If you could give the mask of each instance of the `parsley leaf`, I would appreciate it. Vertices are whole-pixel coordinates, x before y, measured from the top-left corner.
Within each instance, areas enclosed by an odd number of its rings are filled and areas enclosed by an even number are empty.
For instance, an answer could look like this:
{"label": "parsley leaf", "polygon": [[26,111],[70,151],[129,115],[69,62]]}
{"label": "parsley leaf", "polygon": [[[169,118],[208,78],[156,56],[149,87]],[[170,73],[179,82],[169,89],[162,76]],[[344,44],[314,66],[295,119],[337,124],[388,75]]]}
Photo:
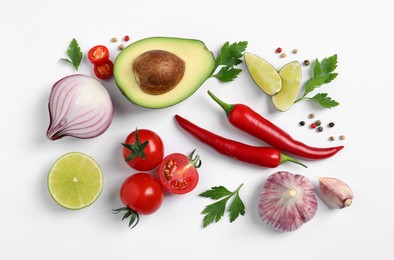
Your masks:
{"label": "parsley leaf", "polygon": [[212,187],[211,190],[208,190],[200,194],[199,196],[209,198],[216,200],[228,195],[231,195],[231,193],[229,190],[222,186],[214,186],[216,187]]}
{"label": "parsley leaf", "polygon": [[73,38],[69,45],[69,49],[68,47],[67,52],[69,58],[63,58],[61,59],[73,65],[76,71],[78,71],[78,68],[81,62],[83,55],[76,39],[74,38]]}
{"label": "parsley leaf", "polygon": [[222,82],[229,82],[234,80],[242,70],[238,68],[233,68],[243,62],[241,60],[243,53],[246,49],[248,42],[246,41],[242,41],[240,42],[236,42],[231,44],[227,42],[223,45],[220,51],[215,60],[215,68],[213,74],[217,69],[217,68],[222,66],[218,73],[211,75],[216,78]]}
{"label": "parsley leaf", "polygon": [[228,200],[231,197],[227,197],[207,206],[202,212],[202,214],[206,214],[203,220],[203,226],[204,228],[210,224],[216,222],[217,222],[221,219],[225,212],[226,204]]}
{"label": "parsley leaf", "polygon": [[243,55],[243,53],[246,49],[248,43],[247,41],[243,41],[243,42],[234,43],[230,45],[228,41],[222,46],[221,50],[216,59],[215,62],[216,67],[220,66],[221,65],[229,66],[231,67],[239,64],[243,61],[240,59]]}
{"label": "parsley leaf", "polygon": [[229,208],[230,218],[230,222],[232,222],[236,219],[237,219],[239,215],[244,215],[245,213],[245,208],[244,204],[240,198],[239,194],[237,193],[234,198],[233,203],[231,204]]}
{"label": "parsley leaf", "polygon": [[218,73],[212,76],[218,79],[219,81],[224,82],[229,82],[235,80],[236,77],[237,79],[238,74],[240,74],[242,70],[242,69],[225,66],[226,67],[222,67]]}
{"label": "parsley leaf", "polygon": [[230,205],[227,210],[229,213],[229,219],[231,223],[240,216],[245,214],[245,207],[239,195],[239,191],[243,184],[242,184],[233,192],[229,191],[228,189],[222,186],[216,186],[200,194],[199,196],[213,199],[218,201],[205,207],[201,214],[205,214],[203,221],[203,226],[204,228],[211,224],[219,221],[223,216],[226,211],[226,205],[230,198],[234,197]]}
{"label": "parsley leaf", "polygon": [[310,98],[307,98],[318,103],[322,106],[326,108],[329,108],[334,107],[339,105],[340,104],[336,101],[330,98],[327,93],[319,93],[314,96]]}
{"label": "parsley leaf", "polygon": [[339,74],[334,72],[337,67],[337,54],[324,59],[320,62],[317,58],[313,64],[313,75],[305,84],[304,92],[300,99],[296,99],[295,103],[305,99],[314,101],[326,108],[330,108],[339,105],[339,103],[329,97],[327,93],[319,93],[312,97],[307,97],[307,95],[324,84],[331,83],[329,82],[333,81]]}

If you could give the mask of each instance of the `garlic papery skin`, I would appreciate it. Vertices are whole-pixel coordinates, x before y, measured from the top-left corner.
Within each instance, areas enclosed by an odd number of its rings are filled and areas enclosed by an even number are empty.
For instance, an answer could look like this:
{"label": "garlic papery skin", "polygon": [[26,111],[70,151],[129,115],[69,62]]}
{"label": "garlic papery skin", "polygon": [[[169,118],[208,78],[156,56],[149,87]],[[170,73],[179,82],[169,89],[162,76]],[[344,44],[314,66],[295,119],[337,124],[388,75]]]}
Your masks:
{"label": "garlic papery skin", "polygon": [[317,211],[317,201],[314,192],[313,184],[304,176],[284,171],[280,171],[273,174],[267,179],[259,195],[259,202],[258,209],[261,219],[266,223],[279,231],[293,231],[299,228],[306,222],[312,219],[315,215]]}
{"label": "garlic papery skin", "polygon": [[47,137],[52,140],[56,140],[66,136],[72,136],[78,138],[92,138],[102,134],[111,124],[113,116],[113,106],[112,101],[108,92],[104,85],[99,81],[91,77],[78,74],[66,76],[54,84],[51,90],[48,105],[50,120],[50,124],[47,131]]}
{"label": "garlic papery skin", "polygon": [[338,208],[339,209],[347,207],[351,205],[353,200],[354,195],[352,190],[347,184],[340,180],[336,178],[326,177],[318,177],[319,181],[319,188],[320,196],[325,203],[334,208]]}

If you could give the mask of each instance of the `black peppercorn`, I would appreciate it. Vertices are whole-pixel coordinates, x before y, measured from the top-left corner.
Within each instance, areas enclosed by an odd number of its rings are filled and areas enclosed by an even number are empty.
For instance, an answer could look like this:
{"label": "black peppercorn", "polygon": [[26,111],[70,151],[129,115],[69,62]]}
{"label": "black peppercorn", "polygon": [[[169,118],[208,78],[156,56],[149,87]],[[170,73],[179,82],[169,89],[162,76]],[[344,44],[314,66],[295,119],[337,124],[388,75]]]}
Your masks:
{"label": "black peppercorn", "polygon": [[304,126],[305,125],[305,121],[300,121],[299,124],[300,126]]}
{"label": "black peppercorn", "polygon": [[332,122],[331,122],[327,125],[330,127],[334,127],[336,125]]}

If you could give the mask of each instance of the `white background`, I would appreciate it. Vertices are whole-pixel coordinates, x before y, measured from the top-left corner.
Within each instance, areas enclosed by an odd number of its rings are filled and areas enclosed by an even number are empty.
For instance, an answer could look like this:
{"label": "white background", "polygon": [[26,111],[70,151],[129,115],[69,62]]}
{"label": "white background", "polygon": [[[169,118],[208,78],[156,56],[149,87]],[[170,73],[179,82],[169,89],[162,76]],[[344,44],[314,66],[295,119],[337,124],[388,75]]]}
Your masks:
{"label": "white background", "polygon": [[[392,35],[393,16],[390,1],[168,1],[41,1],[9,1],[0,8],[1,54],[1,125],[0,132],[1,170],[0,193],[0,259],[29,259],[36,256],[40,259],[208,259],[370,259],[393,259],[394,216],[392,194],[394,171],[392,160],[393,135],[392,130],[394,85],[392,68],[394,43]],[[104,44],[110,48],[112,58],[116,58],[118,43],[111,43],[109,38],[130,35],[132,41],[152,36],[171,36],[200,39],[216,54],[223,42],[249,40],[248,51],[263,57],[279,68],[289,61],[322,58],[338,53],[338,78],[320,89],[341,103],[336,109],[323,109],[307,102],[299,103],[284,113],[276,112],[269,99],[256,87],[242,63],[243,72],[236,81],[225,85],[211,78],[189,99],[173,107],[157,110],[144,109],[127,102],[111,79],[104,82],[112,97],[116,111],[111,127],[100,137],[88,140],[66,138],[56,141],[46,139],[45,133],[49,123],[47,104],[51,85],[63,76],[75,73],[71,66],[61,61],[71,39],[76,38],[85,54],[93,45]],[[122,206],[118,196],[118,190],[124,179],[135,172],[122,161],[120,142],[136,127],[153,129],[163,138],[167,154],[174,152],[188,153],[195,147],[203,160],[200,183],[194,191],[184,196],[166,195],[162,207],[154,215],[142,216],[138,226],[130,231],[120,215],[112,214],[111,209]],[[288,163],[276,169],[266,169],[248,165],[224,157],[184,133],[174,122],[173,116],[177,113],[206,128],[224,136],[256,145],[264,144],[229,125],[222,111],[205,93],[209,89],[228,103],[246,103],[298,139],[315,146],[345,145],[345,149],[330,159],[319,161],[304,161],[310,167],[306,169]],[[279,233],[261,221],[257,211],[258,193],[266,178],[277,170],[284,170],[305,175],[316,185],[316,176],[328,176],[340,178],[351,186],[355,194],[353,206],[342,210],[331,210],[318,198],[319,206],[316,217],[293,233]],[[94,157],[103,169],[105,181],[101,197],[90,207],[77,211],[69,211],[58,206],[48,194],[46,180],[51,165],[60,155],[72,151],[84,152]],[[222,185],[234,189],[244,182],[240,195],[246,206],[246,214],[230,224],[227,215],[218,223],[203,230],[201,210],[212,201],[197,196],[211,186]],[[337,126],[319,133],[297,124],[312,112],[325,124],[333,120]],[[92,66],[84,58],[79,72],[92,76]],[[328,136],[346,134],[347,140],[328,142]],[[279,45],[289,55],[282,60],[274,51]],[[303,67],[303,78],[309,77],[309,67]],[[295,55],[290,52],[295,47],[300,51]]]}

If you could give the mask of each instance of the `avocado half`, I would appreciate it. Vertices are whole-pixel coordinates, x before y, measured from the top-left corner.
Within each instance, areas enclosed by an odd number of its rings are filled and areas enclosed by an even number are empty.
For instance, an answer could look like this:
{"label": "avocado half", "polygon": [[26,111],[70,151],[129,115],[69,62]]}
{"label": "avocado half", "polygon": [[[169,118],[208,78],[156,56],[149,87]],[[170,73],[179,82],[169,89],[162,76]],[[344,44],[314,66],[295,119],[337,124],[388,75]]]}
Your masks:
{"label": "avocado half", "polygon": [[[123,94],[133,103],[146,108],[162,108],[174,105],[184,100],[194,93],[212,74],[215,68],[215,59],[213,54],[205,45],[202,41],[194,39],[177,38],[167,37],[152,37],[140,40],[133,43],[124,48],[117,57],[114,64],[114,77],[117,85]],[[168,52],[174,54],[184,62],[184,70],[183,75],[175,87],[165,93],[157,94],[152,94],[148,93],[141,88],[134,72],[133,67],[135,62],[141,55],[151,51],[156,51],[156,50]]]}

